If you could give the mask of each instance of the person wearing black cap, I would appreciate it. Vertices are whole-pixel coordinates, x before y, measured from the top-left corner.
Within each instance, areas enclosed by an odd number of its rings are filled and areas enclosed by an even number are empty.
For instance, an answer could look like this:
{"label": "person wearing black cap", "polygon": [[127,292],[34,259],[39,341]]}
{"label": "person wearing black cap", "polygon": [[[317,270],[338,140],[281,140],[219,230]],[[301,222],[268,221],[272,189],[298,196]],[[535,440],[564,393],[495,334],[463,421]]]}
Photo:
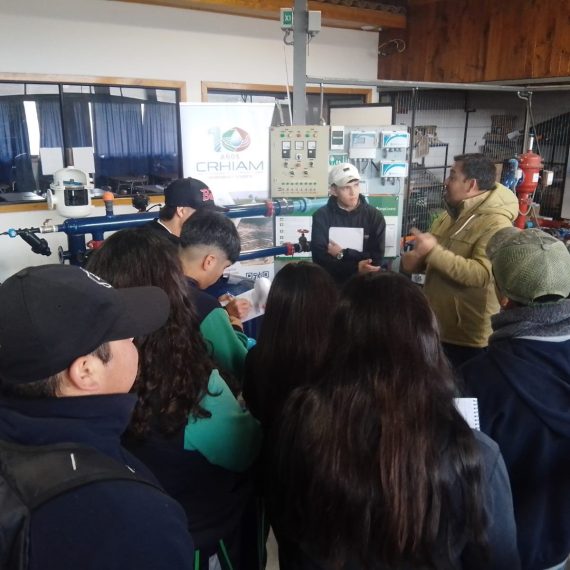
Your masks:
{"label": "person wearing black cap", "polygon": [[167,235],[173,243],[178,244],[181,231],[183,224],[196,210],[205,209],[222,212],[226,210],[215,205],[213,193],[205,183],[195,178],[188,177],[173,181],[164,189],[165,206],[160,209],[159,217],[148,224],[152,228]]}
{"label": "person wearing black cap", "polygon": [[[118,290],[85,270],[74,266],[46,265],[23,269],[0,285],[0,440],[23,450],[32,446],[42,450],[64,443],[78,446],[77,459],[70,453],[68,478],[83,467],[81,451],[86,449],[123,470],[138,474],[138,480],[109,479],[79,486],[52,498],[31,512],[28,536],[28,570],[72,568],[90,569],[191,569],[194,551],[184,512],[178,504],[161,490],[151,472],[120,445],[120,437],[129,422],[137,397],[128,393],[137,375],[138,353],[132,342],[133,337],[147,334],[163,326],[169,314],[169,302],[165,293],[157,287],[142,287]],[[7,528],[0,528],[0,567],[5,568],[6,560],[15,556],[4,540]],[[0,465],[0,483],[4,477],[5,463]]]}

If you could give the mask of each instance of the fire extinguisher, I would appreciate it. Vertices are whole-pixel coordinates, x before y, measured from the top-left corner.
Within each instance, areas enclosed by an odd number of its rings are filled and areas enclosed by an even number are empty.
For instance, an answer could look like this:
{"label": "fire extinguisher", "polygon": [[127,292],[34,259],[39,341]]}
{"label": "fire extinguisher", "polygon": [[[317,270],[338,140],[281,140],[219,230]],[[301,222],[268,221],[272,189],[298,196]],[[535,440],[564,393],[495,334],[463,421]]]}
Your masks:
{"label": "fire extinguisher", "polygon": [[522,171],[523,175],[522,181],[516,186],[516,192],[519,203],[519,214],[514,224],[517,228],[524,229],[527,216],[530,210],[531,206],[532,197],[538,185],[540,174],[543,167],[542,157],[532,151],[534,137],[531,136],[529,140],[529,150],[525,153],[519,156],[519,167]]}

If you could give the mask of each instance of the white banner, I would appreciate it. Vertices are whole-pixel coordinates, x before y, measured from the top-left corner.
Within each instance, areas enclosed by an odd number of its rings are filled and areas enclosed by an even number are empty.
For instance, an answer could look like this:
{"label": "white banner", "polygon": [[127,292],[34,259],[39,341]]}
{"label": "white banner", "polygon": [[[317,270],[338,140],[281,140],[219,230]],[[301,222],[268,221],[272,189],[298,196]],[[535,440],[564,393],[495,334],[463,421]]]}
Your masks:
{"label": "white banner", "polygon": [[274,110],[274,103],[182,103],[180,107],[181,119],[183,170],[184,176],[198,178],[207,184],[213,192],[216,203],[220,205],[243,204],[267,199],[269,192],[269,131]]}

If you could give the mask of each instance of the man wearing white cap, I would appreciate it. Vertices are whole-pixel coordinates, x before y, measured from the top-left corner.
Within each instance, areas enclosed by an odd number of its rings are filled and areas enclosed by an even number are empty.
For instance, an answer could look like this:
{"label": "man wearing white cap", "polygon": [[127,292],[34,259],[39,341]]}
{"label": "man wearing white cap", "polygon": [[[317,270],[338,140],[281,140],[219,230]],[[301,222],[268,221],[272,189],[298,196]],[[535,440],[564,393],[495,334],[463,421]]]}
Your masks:
{"label": "man wearing white cap", "polygon": [[311,247],[313,261],[320,265],[330,273],[337,283],[341,284],[354,274],[378,271],[384,254],[386,224],[382,213],[377,209],[369,205],[360,193],[360,175],[356,167],[348,162],[333,166],[329,173],[330,198],[327,205],[316,211],[313,216]]}

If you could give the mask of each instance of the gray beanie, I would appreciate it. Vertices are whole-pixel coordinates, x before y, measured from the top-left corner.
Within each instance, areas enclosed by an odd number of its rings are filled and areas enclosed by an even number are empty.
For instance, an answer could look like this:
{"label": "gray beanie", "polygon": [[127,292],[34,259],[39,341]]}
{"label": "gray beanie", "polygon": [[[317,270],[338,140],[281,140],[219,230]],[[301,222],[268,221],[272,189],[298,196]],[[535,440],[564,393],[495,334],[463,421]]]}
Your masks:
{"label": "gray beanie", "polygon": [[524,305],[532,304],[534,300],[543,296],[554,295],[565,298],[570,295],[570,253],[564,243],[549,234],[535,228],[522,230],[512,227],[499,230],[490,240],[487,247],[487,254],[492,263],[494,277],[499,290],[508,298]]}

